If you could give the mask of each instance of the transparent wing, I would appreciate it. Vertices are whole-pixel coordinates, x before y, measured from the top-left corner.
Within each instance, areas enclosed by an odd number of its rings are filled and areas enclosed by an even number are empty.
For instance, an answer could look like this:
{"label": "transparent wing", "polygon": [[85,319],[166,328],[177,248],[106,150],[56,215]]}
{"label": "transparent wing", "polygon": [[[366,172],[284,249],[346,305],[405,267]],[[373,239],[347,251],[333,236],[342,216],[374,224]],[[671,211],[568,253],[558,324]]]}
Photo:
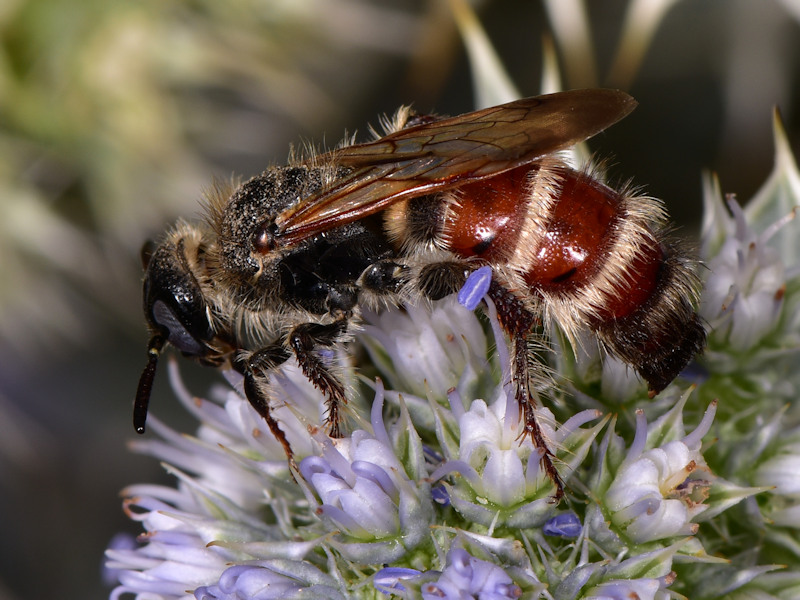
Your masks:
{"label": "transparent wing", "polygon": [[588,139],[628,115],[638,103],[621,90],[590,89],[564,92],[524,99],[458,116],[406,128],[372,142],[344,147],[321,157],[339,165],[351,168],[351,172],[320,192],[305,199],[277,217],[278,234],[283,244],[296,243],[318,232],[354,221],[384,209],[397,201],[440,191],[496,175]]}

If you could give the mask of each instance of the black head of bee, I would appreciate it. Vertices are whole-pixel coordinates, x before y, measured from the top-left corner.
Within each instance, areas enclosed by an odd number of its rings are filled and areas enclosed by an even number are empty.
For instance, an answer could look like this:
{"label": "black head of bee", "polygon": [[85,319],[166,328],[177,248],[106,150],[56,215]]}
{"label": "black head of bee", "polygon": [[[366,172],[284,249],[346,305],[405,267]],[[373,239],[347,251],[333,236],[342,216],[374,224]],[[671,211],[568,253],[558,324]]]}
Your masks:
{"label": "black head of bee", "polygon": [[205,247],[199,230],[187,227],[179,228],[151,254],[143,252],[146,268],[143,286],[143,306],[151,336],[148,346],[148,362],[140,378],[134,409],[134,425],[137,431],[143,432],[147,413],[147,409],[160,353],[167,342],[186,355],[203,360],[212,353],[208,344],[214,336],[209,310],[200,284],[195,275],[198,265],[204,262]]}
{"label": "black head of bee", "polygon": [[213,335],[212,328],[208,318],[207,308],[199,283],[190,268],[186,254],[186,238],[179,238],[176,242],[162,245],[154,253],[147,267],[143,288],[144,311],[150,327],[153,332],[161,335],[173,346],[185,354],[198,357],[204,353],[204,343],[210,341]]}

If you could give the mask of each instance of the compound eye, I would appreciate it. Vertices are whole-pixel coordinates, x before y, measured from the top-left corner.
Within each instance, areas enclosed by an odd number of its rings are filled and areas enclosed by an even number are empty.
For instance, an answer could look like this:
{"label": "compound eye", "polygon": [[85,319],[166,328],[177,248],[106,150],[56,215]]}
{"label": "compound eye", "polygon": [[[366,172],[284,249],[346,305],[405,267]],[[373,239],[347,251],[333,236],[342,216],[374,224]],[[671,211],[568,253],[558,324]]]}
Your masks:
{"label": "compound eye", "polygon": [[277,229],[275,223],[270,221],[266,221],[259,226],[255,231],[253,244],[256,251],[261,254],[266,254],[276,249],[275,233]]}
{"label": "compound eye", "polygon": [[168,331],[168,339],[169,343],[182,352],[190,355],[197,356],[203,355],[205,350],[203,345],[196,338],[183,324],[175,313],[173,309],[159,299],[153,305],[153,316],[156,323]]}

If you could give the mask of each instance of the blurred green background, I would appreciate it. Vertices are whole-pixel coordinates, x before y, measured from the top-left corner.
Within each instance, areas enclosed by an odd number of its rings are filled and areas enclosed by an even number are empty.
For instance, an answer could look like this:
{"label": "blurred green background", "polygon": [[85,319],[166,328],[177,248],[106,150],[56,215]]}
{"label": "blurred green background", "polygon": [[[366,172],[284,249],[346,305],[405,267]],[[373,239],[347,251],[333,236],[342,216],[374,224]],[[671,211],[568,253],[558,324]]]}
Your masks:
{"label": "blurred green background", "polygon": [[[139,532],[122,514],[118,492],[129,483],[168,481],[155,461],[130,454],[132,398],[145,357],[146,334],[141,314],[139,248],[180,216],[192,219],[201,214],[199,201],[214,177],[251,176],[286,158],[290,144],[309,140],[330,145],[408,102],[421,112],[460,113],[475,108],[468,62],[449,3],[443,0],[232,0],[226,1],[0,0],[0,474],[0,599],[103,598],[109,594],[100,577],[104,549],[116,531]],[[592,1],[581,19],[577,0],[498,0],[476,4],[477,15],[521,95],[539,94],[545,39],[554,40],[565,88],[603,86],[627,88],[641,103],[635,114],[591,142],[592,148],[611,160],[611,181],[632,180],[665,201],[687,236],[694,234],[700,213],[702,169],[718,172],[724,189],[745,201],[768,175],[773,160],[771,109],[780,105],[790,139],[800,143],[798,79],[800,56],[800,1],[689,0],[660,2]],[[183,419],[161,373],[152,403],[156,414],[178,427]],[[184,363],[199,395],[216,374]],[[646,4],[662,11],[652,16],[640,11]]]}

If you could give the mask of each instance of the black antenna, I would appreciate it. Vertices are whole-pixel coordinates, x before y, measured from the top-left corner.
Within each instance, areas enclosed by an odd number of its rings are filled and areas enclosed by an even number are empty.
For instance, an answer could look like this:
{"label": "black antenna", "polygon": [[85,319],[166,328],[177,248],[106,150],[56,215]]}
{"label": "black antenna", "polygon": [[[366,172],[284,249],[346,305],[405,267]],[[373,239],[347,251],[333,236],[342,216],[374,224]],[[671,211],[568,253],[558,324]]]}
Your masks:
{"label": "black antenna", "polygon": [[134,427],[137,433],[142,434],[145,432],[145,424],[147,416],[150,397],[155,376],[159,357],[166,340],[161,334],[156,334],[150,340],[148,344],[148,361],[141,375],[139,382],[134,404],[133,417],[133,421]]}

